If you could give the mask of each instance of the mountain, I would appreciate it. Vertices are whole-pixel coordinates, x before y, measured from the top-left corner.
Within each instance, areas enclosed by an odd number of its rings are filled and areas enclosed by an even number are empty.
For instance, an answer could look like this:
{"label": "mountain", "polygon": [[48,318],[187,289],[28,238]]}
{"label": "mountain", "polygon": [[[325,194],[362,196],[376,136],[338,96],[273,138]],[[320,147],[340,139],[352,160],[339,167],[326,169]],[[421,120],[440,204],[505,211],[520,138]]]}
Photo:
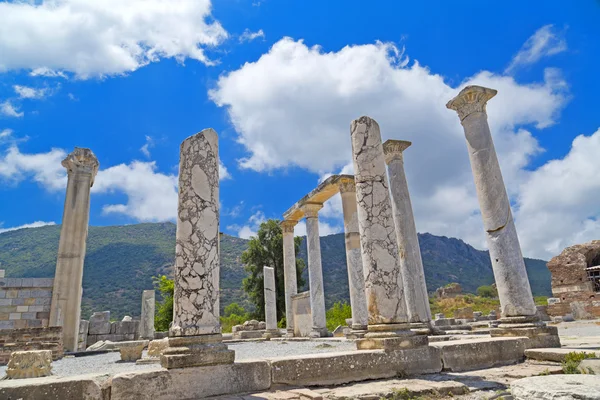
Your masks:
{"label": "mountain", "polygon": [[[175,225],[171,223],[147,223],[122,226],[89,227],[83,282],[82,315],[86,318],[94,311],[110,310],[113,317],[120,319],[125,315],[139,316],[142,290],[152,288],[152,277],[161,274],[172,275],[172,266],[174,257]],[[419,236],[428,289],[431,293],[437,288],[451,282],[459,282],[465,292],[474,292],[479,286],[494,283],[488,252],[478,250],[458,239],[437,236],[426,233]],[[6,269],[6,277],[50,277],[54,275],[60,230],[60,226],[44,226],[0,233],[0,269]],[[327,307],[339,300],[348,300],[348,284],[343,233],[321,238],[321,246],[324,282]],[[221,239],[221,308],[235,301],[249,308],[247,297],[240,286],[246,273],[240,260],[242,252],[246,249],[247,240],[224,235]],[[551,295],[550,274],[543,260],[525,259],[534,295]],[[303,243],[299,256],[306,260],[306,247]]]}

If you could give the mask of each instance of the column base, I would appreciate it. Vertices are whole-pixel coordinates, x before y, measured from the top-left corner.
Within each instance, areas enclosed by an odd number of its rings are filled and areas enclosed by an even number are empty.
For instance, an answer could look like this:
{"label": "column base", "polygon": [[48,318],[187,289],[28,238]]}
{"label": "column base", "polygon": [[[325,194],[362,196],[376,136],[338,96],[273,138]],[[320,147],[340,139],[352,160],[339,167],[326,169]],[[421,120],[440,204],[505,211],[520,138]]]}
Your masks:
{"label": "column base", "polygon": [[212,334],[207,335],[176,337],[168,337],[169,347],[162,352],[161,359],[161,366],[168,369],[226,364],[233,364],[235,357],[235,352],[228,349],[227,345],[222,344],[222,334]]}
{"label": "column base", "polygon": [[368,332],[367,328],[365,327],[362,329],[355,329],[354,327],[345,335],[346,339],[360,339],[364,337]]}
{"label": "column base", "polygon": [[[281,331],[279,329],[275,329],[271,330],[267,329],[263,335],[263,338],[268,339],[275,337],[281,337],[282,335]],[[287,337],[287,334],[286,335]]]}
{"label": "column base", "polygon": [[493,337],[525,337],[529,338],[528,348],[560,348],[561,345],[557,327],[549,326],[539,320],[538,316],[525,316],[521,317],[505,317],[498,320],[498,327],[490,329],[490,335]]}
{"label": "column base", "polygon": [[294,333],[294,329],[292,328],[287,328],[286,331],[285,337],[287,338],[291,338],[295,337]]}
{"label": "column base", "polygon": [[329,331],[326,329],[328,328],[312,328],[314,329],[310,332],[309,337],[312,338],[329,337]]}
{"label": "column base", "polygon": [[410,324],[381,324],[379,325],[368,325],[368,331],[363,338],[356,341],[358,350],[369,350],[382,349],[387,351],[402,350],[410,349],[428,345],[429,341],[427,335],[418,335],[410,330]]}

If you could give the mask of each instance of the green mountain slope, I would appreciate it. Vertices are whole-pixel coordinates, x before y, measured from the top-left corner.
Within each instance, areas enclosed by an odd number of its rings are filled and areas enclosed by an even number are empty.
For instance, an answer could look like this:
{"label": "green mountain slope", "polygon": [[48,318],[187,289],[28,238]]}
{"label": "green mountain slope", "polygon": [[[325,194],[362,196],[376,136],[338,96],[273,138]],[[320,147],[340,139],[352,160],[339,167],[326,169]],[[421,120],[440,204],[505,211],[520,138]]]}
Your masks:
{"label": "green mountain slope", "polygon": [[[149,223],[123,226],[90,227],[89,232],[83,280],[82,315],[87,318],[93,311],[109,310],[114,318],[121,318],[125,315],[139,316],[142,290],[152,288],[152,276],[162,274],[171,275],[174,255],[175,225],[171,223]],[[478,286],[493,283],[493,276],[487,252],[477,250],[458,239],[423,234],[419,235],[429,292],[450,282],[459,282],[467,292],[474,292]],[[61,226],[46,226],[7,232],[0,234],[0,269],[6,269],[6,277],[49,277],[54,275],[56,256]],[[343,234],[326,236],[321,239],[322,258],[326,300],[328,308],[337,300],[348,300],[348,285]],[[248,307],[247,298],[241,287],[241,281],[246,276],[240,258],[247,245],[246,240],[224,235],[221,240],[221,308],[234,301]],[[550,295],[550,274],[545,265],[545,261],[525,259],[534,295]],[[306,259],[306,245],[301,248],[300,256]]]}

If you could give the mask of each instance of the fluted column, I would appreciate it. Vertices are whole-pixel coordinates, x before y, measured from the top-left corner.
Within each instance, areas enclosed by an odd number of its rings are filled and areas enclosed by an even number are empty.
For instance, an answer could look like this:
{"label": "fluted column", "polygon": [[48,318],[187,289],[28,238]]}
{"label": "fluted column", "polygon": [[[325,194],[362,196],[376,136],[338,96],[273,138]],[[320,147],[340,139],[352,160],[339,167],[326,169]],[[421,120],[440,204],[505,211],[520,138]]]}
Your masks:
{"label": "fluted column", "polygon": [[97,173],[99,165],[97,158],[90,149],[82,148],[77,148],[62,161],[62,166],[67,169],[68,179],[61,230],[49,322],[49,326],[63,326],[63,344],[66,351],[77,351],[81,309],[83,268],[86,251],[86,242],[88,230],[90,203],[90,191]]}
{"label": "fluted column", "polygon": [[363,267],[361,255],[360,240],[360,236],[358,228],[358,219],[356,197],[356,187],[354,179],[344,179],[339,182],[339,188],[342,201],[343,214],[344,218],[345,242],[349,288],[352,316],[352,330],[363,330],[367,329],[369,314],[367,308]]}
{"label": "fluted column", "polygon": [[[496,284],[501,306],[500,328],[516,326],[529,329],[528,332],[518,331],[523,336],[537,336],[540,331],[534,328],[545,325],[538,321],[534,302],[508,198],[487,120],[486,103],[497,94],[496,90],[478,86],[467,86],[456,97],[448,102],[447,108],[457,111],[464,130],[474,179]],[[543,333],[546,347],[561,345],[551,328]],[[507,332],[510,336],[513,332]]]}
{"label": "fluted column", "polygon": [[312,322],[312,329],[311,336],[318,337],[322,337],[327,336],[324,293],[319,230],[318,212],[324,205],[317,203],[309,203],[303,205],[301,208],[306,218],[307,243],[308,263],[309,285]]}
{"label": "fluted column", "polygon": [[395,230],[398,243],[400,263],[404,285],[404,293],[409,319],[413,323],[423,323],[428,324],[431,320],[431,314],[421,254],[405,172],[403,158],[403,151],[410,146],[412,142],[397,140],[389,140],[382,144],[388,169],[394,218]]}
{"label": "fluted column", "polygon": [[292,296],[297,295],[297,280],[296,261],[294,237],[294,228],[298,221],[285,220],[280,223],[281,224],[283,239],[284,276],[285,294],[286,324],[287,336],[293,336],[294,332],[294,319],[292,303]]}

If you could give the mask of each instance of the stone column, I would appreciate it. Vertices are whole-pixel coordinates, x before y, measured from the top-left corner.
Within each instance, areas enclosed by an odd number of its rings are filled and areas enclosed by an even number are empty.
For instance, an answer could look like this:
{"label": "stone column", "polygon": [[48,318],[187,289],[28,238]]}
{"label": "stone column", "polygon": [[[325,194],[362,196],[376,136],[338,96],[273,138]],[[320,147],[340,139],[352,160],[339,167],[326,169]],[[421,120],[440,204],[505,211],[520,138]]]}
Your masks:
{"label": "stone column", "polygon": [[298,221],[286,220],[281,222],[283,238],[284,276],[285,293],[286,325],[287,335],[293,337],[294,333],[294,319],[292,303],[292,296],[297,294],[297,283],[296,260],[294,238],[294,228]]}
{"label": "stone column", "polygon": [[68,179],[58,252],[49,320],[49,326],[63,326],[63,342],[65,351],[76,351],[78,344],[78,336],[80,321],[82,293],[82,279],[89,219],[90,199],[90,191],[97,173],[99,165],[97,158],[90,149],[82,148],[77,148],[62,161],[62,166],[67,169]]}
{"label": "stone column", "polygon": [[279,331],[277,325],[276,289],[274,268],[270,267],[264,266],[263,271],[264,291],[265,311],[266,333],[272,336],[274,335],[278,336]]}
{"label": "stone column", "polygon": [[365,293],[365,284],[360,244],[360,236],[358,226],[358,219],[356,197],[356,187],[354,179],[342,179],[339,183],[339,188],[342,201],[342,206],[344,218],[345,240],[350,299],[352,312],[352,330],[357,331],[363,331],[367,329],[369,314],[367,308],[367,303]]}
{"label": "stone column", "polygon": [[146,339],[153,340],[155,331],[154,327],[155,307],[155,290],[144,290],[142,294],[142,306],[141,310],[140,333],[140,339]]}
{"label": "stone column", "polygon": [[[514,335],[538,337],[541,332],[544,337],[545,347],[560,346],[556,328],[550,329],[537,319],[535,306],[511,211],[510,203],[506,191],[487,120],[486,102],[496,95],[496,90],[478,86],[467,86],[456,97],[448,102],[447,108],[454,110],[458,113],[466,137],[468,150],[487,240],[496,284],[501,305],[501,316],[499,328],[506,328],[504,332],[500,329],[491,333],[498,335]],[[514,327],[522,328],[516,331]]]}
{"label": "stone column", "polygon": [[169,333],[169,348],[164,351],[161,357],[161,365],[166,368],[174,368],[207,365],[234,363],[234,352],[228,349],[222,342],[219,305],[219,270],[220,266],[219,231],[219,184],[218,137],[214,129],[206,129],[201,132],[182,141],[180,152],[179,181],[179,195],[174,276],[173,320]]}
{"label": "stone column", "polygon": [[324,205],[317,203],[306,203],[301,208],[306,218],[308,265],[309,284],[312,322],[313,326],[312,328],[311,337],[324,337],[328,335],[326,326],[325,305],[323,283],[321,254],[318,218],[318,212]]}
{"label": "stone column", "polygon": [[431,313],[420,249],[404,167],[403,158],[403,151],[410,146],[412,142],[397,140],[389,140],[382,144],[388,169],[396,236],[398,241],[400,265],[403,279],[404,295],[407,307],[409,320],[414,328],[423,327],[428,329],[431,319]]}
{"label": "stone column", "polygon": [[409,329],[408,318],[404,297],[403,282],[400,267],[397,241],[395,232],[385,163],[379,127],[376,121],[365,116],[351,122],[351,136],[356,187],[357,206],[362,260],[364,270],[366,295],[369,314],[369,331],[364,338],[357,341],[358,349],[384,348],[389,349],[395,347],[409,348],[428,343],[426,335],[415,336]]}

